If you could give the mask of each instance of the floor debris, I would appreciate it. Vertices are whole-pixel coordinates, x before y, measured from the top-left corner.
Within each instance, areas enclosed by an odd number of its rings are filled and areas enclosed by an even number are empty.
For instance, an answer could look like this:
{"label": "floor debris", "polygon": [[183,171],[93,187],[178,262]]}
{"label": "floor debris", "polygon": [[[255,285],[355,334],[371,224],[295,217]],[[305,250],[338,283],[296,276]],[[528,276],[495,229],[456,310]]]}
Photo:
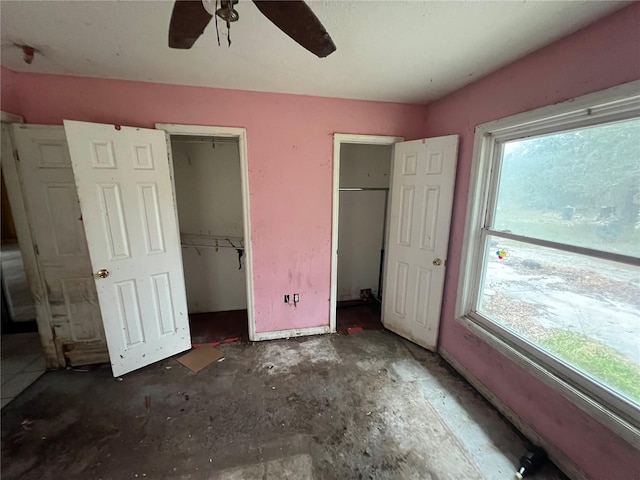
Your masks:
{"label": "floor debris", "polygon": [[347,333],[348,334],[359,333],[364,331],[363,327],[357,326],[355,327],[350,327],[346,329]]}
{"label": "floor debris", "polygon": [[34,423],[34,421],[32,420],[27,419],[21,422],[21,426],[26,430],[31,430],[31,429],[30,425]]}
{"label": "floor debris", "polygon": [[221,359],[223,355],[221,351],[208,345],[204,345],[194,349],[179,358],[178,357],[178,362],[185,366],[194,373],[197,373],[208,365]]}
{"label": "floor debris", "polygon": [[86,365],[76,366],[72,367],[72,371],[86,373],[91,372],[100,368],[101,368],[102,364],[88,364],[90,365]]}
{"label": "floor debris", "polygon": [[[176,364],[176,357],[128,374],[125,382],[116,386],[109,371],[84,375],[55,370],[45,374],[2,410],[1,480],[41,480],[134,479],[172,480],[291,479],[363,479],[367,480],[430,479],[500,480],[511,477],[525,445],[515,430],[437,356],[384,331],[367,331],[356,335],[332,335],[257,343],[253,345],[229,344],[219,348],[230,361],[210,366],[196,375]],[[538,473],[535,480],[566,480],[547,464],[547,474]],[[154,412],[145,410],[147,395]],[[33,424],[20,425],[26,420],[34,420]]]}

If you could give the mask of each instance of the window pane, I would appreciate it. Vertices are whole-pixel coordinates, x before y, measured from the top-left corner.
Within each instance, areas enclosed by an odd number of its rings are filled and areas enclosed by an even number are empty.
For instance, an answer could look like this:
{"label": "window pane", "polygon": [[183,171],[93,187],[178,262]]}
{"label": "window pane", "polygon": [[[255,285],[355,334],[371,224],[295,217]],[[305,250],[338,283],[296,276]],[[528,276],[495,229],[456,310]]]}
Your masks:
{"label": "window pane", "polygon": [[[509,329],[599,381],[640,404],[640,269],[634,267],[489,236],[488,254],[485,259],[485,275],[480,296],[478,310],[482,315]],[[501,260],[497,253],[504,253]]]}
{"label": "window pane", "polygon": [[507,142],[504,149],[494,226],[497,230],[569,244],[640,257],[640,119],[626,121]]}

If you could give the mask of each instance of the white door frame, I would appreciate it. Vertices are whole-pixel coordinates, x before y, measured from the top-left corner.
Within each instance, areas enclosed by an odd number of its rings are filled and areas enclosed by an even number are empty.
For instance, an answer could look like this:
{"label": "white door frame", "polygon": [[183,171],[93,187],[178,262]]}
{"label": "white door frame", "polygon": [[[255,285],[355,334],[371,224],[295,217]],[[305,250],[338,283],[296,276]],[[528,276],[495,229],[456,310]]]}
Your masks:
{"label": "white door frame", "polygon": [[243,207],[243,226],[244,234],[247,302],[249,339],[257,342],[255,323],[254,291],[253,284],[253,270],[251,232],[249,175],[247,151],[247,136],[245,128],[229,127],[188,125],[156,123],[155,128],[167,132],[167,143],[169,158],[169,163],[173,186],[174,204],[176,218],[178,217],[174,171],[171,147],[170,135],[183,135],[237,138],[239,143]]}
{"label": "white door frame", "polygon": [[[404,137],[371,135],[349,134],[334,133],[333,166],[332,209],[331,263],[331,285],[330,308],[330,333],[336,333],[337,285],[338,245],[339,214],[340,161],[341,143],[355,144],[376,145],[392,145],[396,143],[404,141]],[[390,182],[389,198],[391,198],[391,184]],[[384,240],[386,245],[386,237]]]}
{"label": "white door frame", "polygon": [[17,237],[26,275],[36,311],[36,321],[48,368],[58,368],[64,366],[66,362],[62,350],[57,346],[53,336],[52,321],[44,280],[36,252],[37,247],[32,234],[30,217],[23,192],[23,183],[13,139],[13,133],[8,124],[15,123],[23,124],[24,122],[21,116],[1,111],[0,118],[2,125],[2,153],[0,157],[1,168],[4,175],[7,192],[15,225]]}
{"label": "white door frame", "polygon": [[0,122],[12,124],[15,123],[23,124],[24,120],[22,116],[15,114],[3,111],[0,111]]}

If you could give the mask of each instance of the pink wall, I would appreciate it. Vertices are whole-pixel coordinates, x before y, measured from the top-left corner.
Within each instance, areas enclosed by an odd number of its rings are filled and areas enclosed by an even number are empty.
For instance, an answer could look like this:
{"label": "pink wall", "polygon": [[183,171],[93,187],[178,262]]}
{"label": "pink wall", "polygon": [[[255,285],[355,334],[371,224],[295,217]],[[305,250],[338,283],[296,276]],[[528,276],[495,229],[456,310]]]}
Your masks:
{"label": "pink wall", "polygon": [[640,4],[636,3],[572,35],[534,53],[426,107],[425,137],[458,133],[461,141],[450,242],[448,275],[446,281],[439,347],[454,357],[541,435],[546,438],[593,478],[602,479],[638,478],[640,467],[640,452],[621,440],[557,393],[537,380],[476,337],[454,320],[454,312],[469,184],[475,125],[635,80],[640,79]]}
{"label": "pink wall", "polygon": [[[404,136],[408,139],[418,138],[422,132],[424,107],[397,104],[227,90],[78,77],[15,73],[2,69],[3,86],[17,84],[16,88],[2,88],[2,106],[16,107],[28,123],[59,124],[66,119],[154,128],[155,122],[242,127],[247,129],[255,294],[256,328],[258,332],[329,325],[331,216],[333,132]],[[300,302],[296,308],[283,304],[284,293],[300,293]]]}
{"label": "pink wall", "polygon": [[17,75],[4,67],[0,67],[0,86],[1,110],[8,113],[14,113],[16,114],[20,111]]}
{"label": "pink wall", "polygon": [[[456,133],[461,136],[460,152],[441,333],[441,347],[458,360],[528,423],[594,479],[637,478],[639,452],[552,390],[535,379],[455,322],[454,309],[470,170],[474,127],[478,124],[640,78],[639,3],[576,33],[426,107],[211,89],[72,77],[15,73],[2,69],[2,108],[22,114],[29,123],[60,124],[64,118],[153,128],[155,122],[246,127],[248,135],[257,330],[264,331],[325,325],[329,322],[332,136],[333,132],[402,135],[408,139]],[[296,310],[281,303],[283,293],[301,293],[301,302]]]}

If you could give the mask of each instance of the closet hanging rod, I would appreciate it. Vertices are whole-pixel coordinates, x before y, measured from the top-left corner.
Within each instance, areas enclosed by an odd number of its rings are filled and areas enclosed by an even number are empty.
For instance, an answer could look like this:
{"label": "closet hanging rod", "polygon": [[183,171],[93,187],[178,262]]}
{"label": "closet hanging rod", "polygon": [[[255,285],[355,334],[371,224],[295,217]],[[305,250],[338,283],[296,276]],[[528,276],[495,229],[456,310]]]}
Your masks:
{"label": "closet hanging rod", "polygon": [[341,187],[340,186],[339,191],[389,191],[389,188],[381,187]]}
{"label": "closet hanging rod", "polygon": [[215,144],[216,145],[238,145],[237,141],[233,142],[221,141],[211,141],[191,140],[174,140],[173,143],[188,144],[194,144],[211,145]]}
{"label": "closet hanging rod", "polygon": [[200,244],[182,243],[181,246],[183,247],[204,248],[212,248],[217,250],[219,248],[231,248],[237,250],[245,250],[244,246],[219,245],[210,245]]}
{"label": "closet hanging rod", "polygon": [[242,241],[245,239],[242,237],[223,235],[200,234],[196,234],[182,233],[181,231],[180,235],[182,239],[191,238],[196,238],[216,240],[225,241]]}

